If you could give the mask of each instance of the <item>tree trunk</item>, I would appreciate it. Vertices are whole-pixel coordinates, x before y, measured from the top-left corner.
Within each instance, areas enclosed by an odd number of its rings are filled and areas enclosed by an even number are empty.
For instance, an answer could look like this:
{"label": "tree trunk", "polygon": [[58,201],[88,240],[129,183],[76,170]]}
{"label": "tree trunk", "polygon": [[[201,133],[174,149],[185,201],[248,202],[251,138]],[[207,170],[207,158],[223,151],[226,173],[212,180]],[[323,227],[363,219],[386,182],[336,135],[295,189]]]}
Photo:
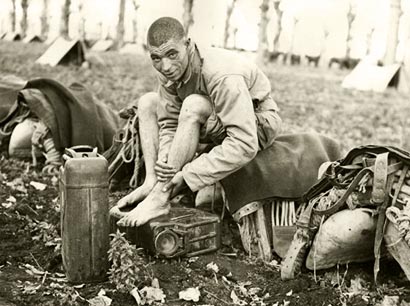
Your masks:
{"label": "tree trunk", "polygon": [[86,38],[85,23],[85,19],[84,15],[83,8],[84,5],[83,0],[79,0],[78,2],[79,20],[79,24],[78,33],[80,40],[84,41]]}
{"label": "tree trunk", "polygon": [[384,59],[384,64],[387,65],[392,64],[396,62],[396,53],[398,41],[398,34],[400,17],[402,12],[401,9],[401,0],[390,0],[390,13],[388,33],[387,41],[386,46],[386,51]]}
{"label": "tree trunk", "polygon": [[[228,4],[227,9],[225,24],[224,35],[223,47],[226,48],[227,46],[228,41],[229,37],[230,23],[231,16],[235,6],[237,0],[231,0],[230,4]],[[234,41],[235,45],[237,44]]]}
{"label": "tree trunk", "polygon": [[28,4],[29,6],[28,0],[21,0],[22,15],[21,24],[20,22],[21,28],[21,34],[23,37],[27,35],[27,31],[28,23],[27,14]]}
{"label": "tree trunk", "polygon": [[349,10],[347,16],[348,22],[348,26],[346,46],[346,57],[349,58],[350,58],[351,54],[351,49],[352,31],[352,25],[355,18],[355,13],[352,2],[349,5]]}
{"label": "tree trunk", "polygon": [[281,22],[283,13],[281,9],[280,8],[280,0],[274,2],[274,7],[276,14],[277,18],[276,23],[276,31],[274,39],[273,44],[274,51],[278,51],[279,43],[279,39],[281,34],[282,28],[282,24]]}
{"label": "tree trunk", "polygon": [[138,30],[137,21],[138,21],[137,17],[137,13],[139,6],[140,5],[136,2],[139,0],[134,0],[132,1],[134,9],[134,13],[132,21],[133,31],[133,42],[136,43],[137,43],[138,34]]}
{"label": "tree trunk", "polygon": [[69,26],[70,10],[71,0],[64,0],[64,3],[62,8],[62,12],[60,28],[60,35],[65,38],[68,38],[69,36]]}
{"label": "tree trunk", "polygon": [[235,49],[239,48],[237,46],[237,35],[238,29],[236,26],[233,31],[233,37],[234,47]]}
{"label": "tree trunk", "polygon": [[192,11],[193,5],[194,0],[184,0],[184,4],[183,23],[185,31],[186,34],[188,35],[190,27],[192,26],[194,22],[193,17]]}
{"label": "tree trunk", "polygon": [[120,0],[120,3],[118,20],[116,32],[116,36],[115,47],[116,49],[120,49],[123,46],[124,42],[124,35],[125,29],[124,25],[125,19],[125,0]]}
{"label": "tree trunk", "polygon": [[41,35],[44,39],[47,35],[49,30],[48,19],[48,0],[43,0],[43,7],[41,17],[40,16],[41,22]]}
{"label": "tree trunk", "polygon": [[259,25],[259,33],[258,54],[258,61],[260,64],[264,63],[267,57],[268,51],[267,29],[267,26],[269,22],[268,9],[269,11],[269,4],[270,0],[262,0],[262,4],[260,6],[261,13],[261,17]]}
{"label": "tree trunk", "polygon": [[15,32],[16,30],[16,0],[12,0],[12,11],[10,12],[11,16],[11,26],[12,32]]}

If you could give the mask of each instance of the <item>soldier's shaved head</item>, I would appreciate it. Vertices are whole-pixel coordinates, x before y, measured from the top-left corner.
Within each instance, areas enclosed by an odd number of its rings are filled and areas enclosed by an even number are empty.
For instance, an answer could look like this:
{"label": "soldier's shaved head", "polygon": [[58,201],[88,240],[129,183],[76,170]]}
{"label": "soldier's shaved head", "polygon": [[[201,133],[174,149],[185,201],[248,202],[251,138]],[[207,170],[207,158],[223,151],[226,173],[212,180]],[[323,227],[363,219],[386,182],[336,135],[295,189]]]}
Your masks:
{"label": "soldier's shaved head", "polygon": [[170,39],[174,39],[175,41],[179,41],[185,37],[185,32],[183,27],[181,23],[177,19],[169,17],[163,17],[158,19],[152,23],[148,30],[147,36],[147,40],[148,46],[156,47],[160,46],[164,43],[169,41]]}

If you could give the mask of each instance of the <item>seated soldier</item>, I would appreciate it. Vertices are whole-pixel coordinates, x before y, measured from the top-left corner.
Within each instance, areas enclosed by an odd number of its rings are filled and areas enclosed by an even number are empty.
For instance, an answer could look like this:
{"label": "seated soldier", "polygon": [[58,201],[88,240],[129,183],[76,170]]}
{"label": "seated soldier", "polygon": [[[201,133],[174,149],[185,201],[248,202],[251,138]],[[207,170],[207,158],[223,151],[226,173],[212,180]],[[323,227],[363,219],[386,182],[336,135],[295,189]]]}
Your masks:
{"label": "seated soldier", "polygon": [[[147,34],[147,47],[154,67],[158,72],[159,85],[158,92],[150,92],[140,98],[138,104],[139,129],[146,170],[145,183],[118,201],[119,208],[139,202],[139,204],[117,223],[123,226],[139,226],[154,218],[168,213],[170,208],[169,199],[175,191],[186,185],[194,192],[219,181],[247,164],[256,156],[257,152],[271,145],[281,129],[282,122],[278,114],[278,108],[271,96],[270,82],[263,72],[253,63],[244,59],[233,52],[218,48],[200,49],[187,37],[183,27],[179,21],[173,18],[164,17],[155,21],[150,27]],[[208,153],[197,154],[198,145],[203,143],[213,144],[212,149]]]}

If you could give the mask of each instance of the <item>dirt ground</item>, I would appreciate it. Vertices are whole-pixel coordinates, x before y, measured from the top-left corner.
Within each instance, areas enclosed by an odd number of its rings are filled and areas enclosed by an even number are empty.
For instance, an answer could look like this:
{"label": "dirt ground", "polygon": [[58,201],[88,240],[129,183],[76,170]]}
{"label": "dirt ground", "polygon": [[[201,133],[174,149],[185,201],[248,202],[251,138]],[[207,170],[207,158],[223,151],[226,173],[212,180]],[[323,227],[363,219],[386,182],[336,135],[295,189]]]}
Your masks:
{"label": "dirt ground", "polygon": [[[378,286],[373,283],[373,263],[353,264],[315,273],[306,270],[295,280],[284,282],[280,280],[279,264],[281,258],[275,257],[271,263],[264,263],[254,257],[249,257],[242,249],[235,225],[228,217],[224,222],[221,249],[214,253],[189,259],[185,258],[168,260],[156,258],[147,254],[141,254],[148,276],[138,284],[139,289],[149,284],[151,279],[157,278],[160,286],[166,296],[164,303],[154,301],[153,305],[234,305],[235,297],[238,305],[359,305],[408,305],[410,301],[410,289],[408,281],[396,262],[389,258],[382,260]],[[113,300],[111,305],[125,306],[137,304],[131,295],[118,292],[110,282],[75,286],[65,281],[60,252],[60,216],[58,196],[58,178],[41,175],[41,164],[34,168],[29,161],[9,159],[2,152],[0,162],[0,305],[88,305],[101,289],[105,289],[105,295]],[[408,97],[390,89],[383,93],[373,93],[345,90],[339,85],[348,72],[334,69],[307,67],[291,67],[270,63],[264,69],[272,83],[274,97],[281,109],[286,132],[316,131],[339,140],[345,152],[356,146],[370,143],[395,145],[404,149],[410,149],[408,134],[410,106]],[[155,76],[145,55],[132,55],[113,52],[90,55],[91,68],[41,66],[33,63],[47,47],[40,44],[32,44],[29,49],[24,43],[0,42],[0,75],[13,74],[25,79],[37,77],[49,77],[68,85],[74,81],[83,83],[101,100],[117,110],[136,101],[143,92],[155,89]],[[199,302],[179,300],[179,292],[185,289],[198,287],[200,294]],[[31,182],[43,183],[46,189],[38,190]],[[125,191],[110,194],[111,200],[119,198]],[[213,262],[218,267],[217,271],[206,267]]]}

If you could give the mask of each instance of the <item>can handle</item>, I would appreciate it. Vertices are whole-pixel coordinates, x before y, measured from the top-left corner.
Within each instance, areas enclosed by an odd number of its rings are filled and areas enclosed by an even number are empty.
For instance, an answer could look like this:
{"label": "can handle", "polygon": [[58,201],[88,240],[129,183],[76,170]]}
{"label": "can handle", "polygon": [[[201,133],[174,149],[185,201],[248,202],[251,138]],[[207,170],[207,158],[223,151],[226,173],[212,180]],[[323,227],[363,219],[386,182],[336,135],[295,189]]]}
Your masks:
{"label": "can handle", "polygon": [[75,158],[98,157],[97,156],[97,147],[93,148],[92,146],[86,145],[79,145],[68,148],[65,148],[64,153],[64,159]]}

